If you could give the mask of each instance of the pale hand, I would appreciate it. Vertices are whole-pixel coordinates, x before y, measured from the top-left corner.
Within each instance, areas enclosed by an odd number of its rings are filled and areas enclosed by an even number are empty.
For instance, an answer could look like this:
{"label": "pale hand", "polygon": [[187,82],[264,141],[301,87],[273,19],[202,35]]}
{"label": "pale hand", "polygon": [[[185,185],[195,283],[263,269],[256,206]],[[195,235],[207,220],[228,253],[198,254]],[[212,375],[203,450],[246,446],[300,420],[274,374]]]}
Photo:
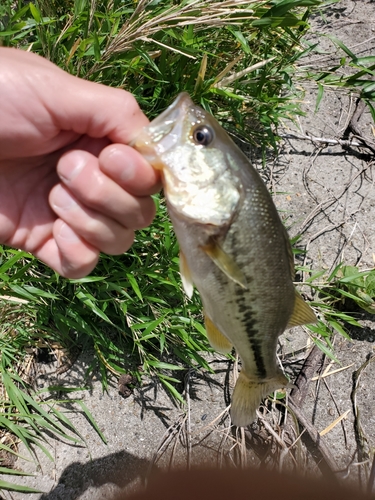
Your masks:
{"label": "pale hand", "polygon": [[147,226],[154,218],[155,208],[150,195],[161,189],[158,175],[146,161],[128,145],[148,122],[130,93],[83,80],[70,75],[37,55],[10,48],[0,48],[0,243],[31,252],[63,276],[74,278],[85,276],[95,267],[100,252],[120,255],[132,245],[135,230]]}

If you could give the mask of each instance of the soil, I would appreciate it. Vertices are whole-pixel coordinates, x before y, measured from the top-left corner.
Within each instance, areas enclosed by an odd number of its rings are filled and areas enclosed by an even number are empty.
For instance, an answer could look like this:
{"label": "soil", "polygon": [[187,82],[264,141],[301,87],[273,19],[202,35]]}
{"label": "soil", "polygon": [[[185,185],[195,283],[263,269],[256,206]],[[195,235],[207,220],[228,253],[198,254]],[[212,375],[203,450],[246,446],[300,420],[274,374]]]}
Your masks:
{"label": "soil", "polygon": [[[106,445],[79,412],[70,416],[86,442],[86,448],[51,439],[48,444],[54,463],[37,450],[37,461],[18,460],[16,467],[34,475],[29,477],[17,477],[17,483],[41,490],[44,494],[3,493],[3,498],[39,500],[92,500],[109,498],[120,490],[132,491],[155,468],[202,463],[257,465],[262,462],[282,470],[294,468],[309,475],[332,475],[340,481],[354,483],[363,489],[367,487],[375,446],[375,395],[372,382],[375,376],[375,322],[371,314],[358,312],[363,329],[352,327],[349,340],[337,334],[334,340],[336,363],[314,351],[312,367],[303,369],[308,376],[290,396],[297,402],[295,409],[296,419],[289,419],[286,427],[281,425],[283,417],[275,401],[261,408],[259,421],[245,430],[230,431],[228,415],[229,396],[232,391],[236,367],[225,358],[218,355],[209,360],[215,370],[213,375],[201,371],[186,372],[185,380],[186,408],[177,408],[161,388],[150,379],[140,387],[133,387],[130,380],[115,381],[104,394],[99,380],[93,380],[91,390],[73,395],[82,398],[107,439]],[[307,255],[299,256],[299,263],[315,270],[332,270],[340,261],[366,269],[374,267],[375,242],[374,215],[375,198],[374,179],[374,150],[362,147],[344,148],[327,140],[347,139],[345,134],[356,108],[356,98],[347,91],[327,90],[320,104],[319,111],[315,112],[317,89],[315,85],[301,82],[305,89],[303,107],[306,114],[295,123],[285,123],[280,133],[283,137],[277,158],[269,161],[265,171],[257,161],[292,236],[301,235],[300,246],[308,249]],[[309,41],[319,41],[322,53],[300,63],[319,69],[342,57],[334,48],[329,38],[318,33],[334,34],[358,55],[375,54],[375,3],[368,0],[342,0],[315,17]],[[278,355],[289,373],[297,375],[311,352],[312,345],[305,328],[293,328],[282,336]],[[90,361],[90,353],[83,353],[67,374],[51,375],[49,381],[79,386],[85,369]],[[355,130],[370,143],[375,140],[370,115],[365,109]],[[304,421],[307,431],[297,440]],[[298,279],[303,280],[307,277],[302,272]],[[314,142],[305,136],[319,138]],[[28,456],[21,447],[20,454]]]}

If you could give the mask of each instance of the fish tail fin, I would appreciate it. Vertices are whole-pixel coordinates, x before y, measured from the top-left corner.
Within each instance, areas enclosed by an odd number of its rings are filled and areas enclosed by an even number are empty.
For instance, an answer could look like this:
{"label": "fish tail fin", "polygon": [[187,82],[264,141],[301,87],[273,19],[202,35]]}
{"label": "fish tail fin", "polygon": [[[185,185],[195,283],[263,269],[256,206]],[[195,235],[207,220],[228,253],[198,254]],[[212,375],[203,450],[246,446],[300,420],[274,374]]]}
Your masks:
{"label": "fish tail fin", "polygon": [[232,424],[241,427],[251,424],[256,418],[256,411],[264,398],[274,391],[282,387],[286,387],[288,384],[288,380],[281,371],[272,379],[261,381],[252,380],[247,377],[243,371],[241,371],[233,392],[231,408],[231,416]]}

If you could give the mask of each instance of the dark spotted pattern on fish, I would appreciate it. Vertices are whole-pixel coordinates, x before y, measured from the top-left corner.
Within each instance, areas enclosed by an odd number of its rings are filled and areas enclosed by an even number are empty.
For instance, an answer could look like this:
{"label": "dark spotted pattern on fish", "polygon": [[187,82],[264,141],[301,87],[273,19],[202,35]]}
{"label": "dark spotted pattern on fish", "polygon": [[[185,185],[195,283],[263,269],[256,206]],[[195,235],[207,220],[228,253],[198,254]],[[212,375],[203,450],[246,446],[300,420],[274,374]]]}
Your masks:
{"label": "dark spotted pattern on fish", "polygon": [[242,288],[238,288],[236,291],[238,309],[241,314],[239,318],[241,322],[245,327],[245,330],[252,349],[254,354],[254,359],[257,371],[257,376],[262,379],[267,378],[267,373],[262,353],[262,342],[259,336],[259,331],[255,327],[257,322],[249,305],[246,290]]}

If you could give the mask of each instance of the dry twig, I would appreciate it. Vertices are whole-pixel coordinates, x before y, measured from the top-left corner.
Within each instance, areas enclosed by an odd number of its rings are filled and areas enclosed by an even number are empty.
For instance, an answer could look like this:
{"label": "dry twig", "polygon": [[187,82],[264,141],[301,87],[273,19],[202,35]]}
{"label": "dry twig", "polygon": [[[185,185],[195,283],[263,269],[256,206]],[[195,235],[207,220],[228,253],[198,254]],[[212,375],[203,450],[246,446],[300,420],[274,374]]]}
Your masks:
{"label": "dry twig", "polygon": [[355,420],[354,421],[354,427],[355,435],[357,443],[358,455],[359,461],[368,460],[369,456],[368,444],[368,440],[362,428],[360,421],[360,411],[358,407],[356,397],[359,386],[360,378],[364,369],[371,363],[375,360],[375,354],[372,354],[353,374],[353,388],[351,394],[351,398]]}
{"label": "dry twig", "polygon": [[363,146],[363,144],[353,139],[336,139],[324,137],[318,137],[306,134],[289,133],[287,134],[279,133],[281,134],[277,134],[282,138],[288,139],[305,140],[311,141],[313,143],[320,143],[327,146],[332,145],[340,145],[345,148],[354,147],[359,147]]}
{"label": "dry twig", "polygon": [[[295,417],[305,430],[304,437],[309,436],[316,450],[324,461],[319,465],[323,473],[332,477],[334,473],[338,468],[334,458],[325,444],[322,440],[316,428],[306,418],[301,408],[306,397],[311,380],[319,365],[323,362],[324,355],[318,347],[314,346],[310,352],[295,382],[295,386],[291,392],[288,401],[287,406],[291,411]],[[286,425],[285,430],[291,436],[291,425]]]}
{"label": "dry twig", "polygon": [[372,167],[372,163],[369,163],[352,176],[350,180],[345,184],[343,189],[337,196],[333,195],[326,200],[318,204],[309,214],[301,225],[300,234],[303,234],[307,229],[313,220],[319,213],[324,212],[335,203],[342,198],[351,186],[355,180],[365,173],[368,169]]}
{"label": "dry twig", "polygon": [[312,442],[316,450],[320,454],[322,461],[318,463],[323,474],[337,480],[337,477],[333,474],[339,470],[336,462],[329,449],[324,442],[316,428],[307,419],[299,407],[295,404],[290,397],[288,405],[289,410],[293,412],[299,423],[303,426],[306,431]]}
{"label": "dry twig", "polygon": [[356,106],[352,116],[348,125],[346,129],[343,134],[343,138],[345,139],[349,137],[351,132],[357,140],[359,140],[361,146],[371,150],[375,154],[375,142],[364,136],[359,126],[359,121],[366,107],[366,103],[359,97],[356,102]]}
{"label": "dry twig", "polygon": [[306,397],[309,386],[311,381],[314,374],[317,370],[318,366],[322,364],[324,357],[324,353],[316,346],[314,346],[307,357],[301,370],[294,384],[294,387],[291,392],[290,396],[296,406],[301,407]]}

